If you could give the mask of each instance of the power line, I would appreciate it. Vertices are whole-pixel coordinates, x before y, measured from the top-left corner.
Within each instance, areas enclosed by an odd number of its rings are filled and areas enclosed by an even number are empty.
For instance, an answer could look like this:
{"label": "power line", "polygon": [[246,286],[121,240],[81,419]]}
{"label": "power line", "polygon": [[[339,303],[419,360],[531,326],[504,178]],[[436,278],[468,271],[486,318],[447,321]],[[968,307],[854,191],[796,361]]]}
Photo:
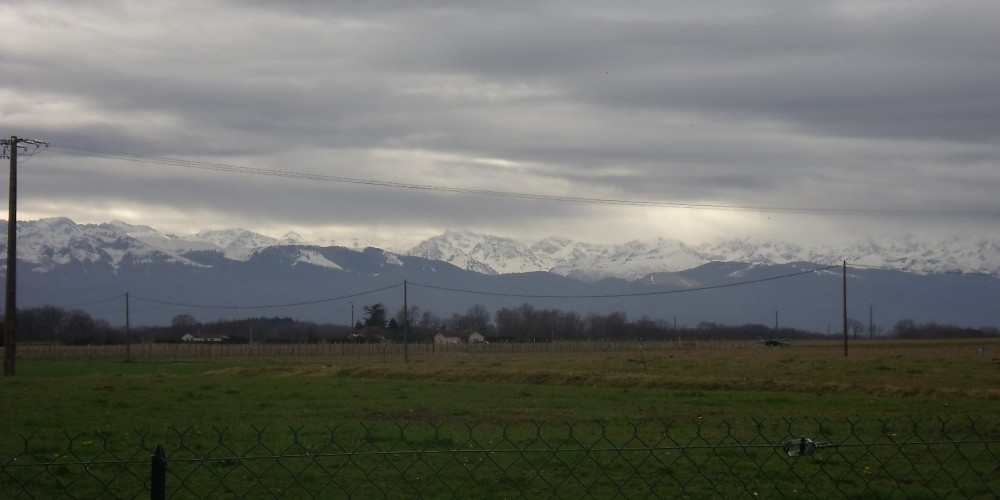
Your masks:
{"label": "power line", "polygon": [[301,172],[265,169],[219,163],[126,153],[98,149],[52,144],[49,148],[66,154],[126,161],[241,174],[256,175],[391,188],[429,191],[493,197],[587,204],[726,211],[742,212],[799,214],[908,216],[912,217],[943,216],[976,217],[999,217],[1000,211],[993,210],[971,211],[940,211],[849,208],[763,206],[689,203],[568,196],[441,186],[305,173]]}
{"label": "power line", "polygon": [[837,265],[823,267],[776,276],[734,283],[705,286],[686,289],[616,294],[570,295],[546,294],[520,294],[482,291],[466,289],[459,289],[409,282],[409,284],[420,287],[460,293],[521,298],[578,299],[607,298],[620,298],[646,296],[676,294],[718,289],[741,286],[795,277],[841,267]]}
{"label": "power line", "polygon": [[279,304],[249,305],[221,305],[195,304],[175,302],[129,295],[132,299],[171,306],[208,309],[260,309],[292,307],[311,305],[328,302],[332,302],[375,293],[403,286],[399,283],[381,288],[337,297],[291,303]]}
{"label": "power line", "polygon": [[[16,148],[19,156],[22,163],[35,154],[48,147],[50,144],[44,141],[22,138],[10,139],[0,139],[0,159],[8,159],[13,152],[11,148]],[[27,147],[32,145],[32,148]]]}
{"label": "power line", "polygon": [[66,307],[70,309],[74,309],[88,306],[100,303],[123,299],[127,295],[123,294],[119,294],[114,296],[90,301],[67,306]]}
{"label": "power line", "polygon": [[[585,294],[581,295],[555,294],[525,294],[454,288],[411,282],[407,281],[408,284],[425,288],[457,293],[522,298],[574,299],[621,298],[688,293],[741,286],[790,278],[819,272],[840,267],[836,265],[823,267],[775,276],[733,283],[706,286],[686,289],[616,294]],[[337,301],[371,294],[402,287],[403,282],[380,288],[336,297],[290,303],[276,304],[241,305],[221,305],[185,303],[145,297],[130,295],[131,299],[172,306],[207,309],[260,309],[294,307]],[[76,308],[122,298],[124,294],[75,305],[70,307]]]}

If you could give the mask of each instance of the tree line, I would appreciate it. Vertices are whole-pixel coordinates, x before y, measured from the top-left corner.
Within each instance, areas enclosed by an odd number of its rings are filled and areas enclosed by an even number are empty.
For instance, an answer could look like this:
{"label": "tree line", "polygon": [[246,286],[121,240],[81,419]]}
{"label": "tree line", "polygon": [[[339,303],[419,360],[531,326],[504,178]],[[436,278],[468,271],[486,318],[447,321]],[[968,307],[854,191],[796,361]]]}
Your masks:
{"label": "tree line", "polygon": [[[430,342],[437,331],[452,334],[479,332],[492,342],[547,342],[559,340],[714,340],[797,339],[830,338],[823,334],[790,328],[775,329],[761,324],[726,325],[704,321],[693,327],[681,327],[645,316],[632,321],[622,312],[586,315],[555,309],[538,309],[527,303],[517,307],[499,309],[492,315],[483,305],[474,305],[465,312],[442,317],[413,305],[390,317],[384,305],[376,303],[364,307],[365,316],[350,326],[299,321],[289,317],[260,317],[202,323],[189,314],[176,315],[169,326],[146,326],[131,328],[127,340],[124,328],[111,326],[106,320],[94,318],[84,311],[51,306],[17,309],[17,341],[55,343],[70,345],[101,344],[119,344],[127,342],[179,342],[185,334],[209,337],[223,337],[234,343],[256,342],[314,343],[327,342],[402,342]],[[875,329],[876,337],[914,339],[998,337],[1000,332],[996,327],[972,328],[917,322],[903,319],[885,334],[880,327]],[[861,322],[851,320],[849,326],[854,338],[866,338]],[[402,328],[409,319],[409,329]]]}

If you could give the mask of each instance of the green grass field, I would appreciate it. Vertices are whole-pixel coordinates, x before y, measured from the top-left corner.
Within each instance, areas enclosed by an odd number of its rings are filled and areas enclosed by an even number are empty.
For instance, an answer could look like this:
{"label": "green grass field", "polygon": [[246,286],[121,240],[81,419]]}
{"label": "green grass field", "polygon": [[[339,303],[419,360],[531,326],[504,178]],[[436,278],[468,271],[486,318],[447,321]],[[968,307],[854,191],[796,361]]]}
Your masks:
{"label": "green grass field", "polygon": [[[184,350],[170,346],[133,346],[130,363],[117,351],[21,346],[17,376],[0,381],[3,404],[0,416],[7,429],[0,438],[1,456],[60,456],[70,443],[79,450],[98,441],[125,454],[138,435],[144,443],[179,442],[190,454],[252,451],[263,442],[281,442],[266,449],[298,449],[311,443],[328,443],[332,434],[347,436],[349,442],[375,443],[375,450],[391,449],[403,434],[407,445],[446,449],[492,446],[497,436],[527,446],[540,438],[547,445],[567,439],[567,426],[586,444],[606,433],[615,442],[632,442],[637,434],[663,436],[683,444],[697,438],[723,443],[737,435],[752,441],[765,434],[786,438],[801,432],[841,441],[864,431],[878,437],[888,422],[905,433],[918,422],[946,422],[961,434],[969,421],[978,433],[996,436],[1000,406],[1000,341],[854,341],[847,359],[839,342],[805,342],[774,349],[753,342],[548,344],[531,347],[495,346],[408,349],[405,359],[400,346],[302,348],[277,352],[275,347],[215,346]],[[717,488],[719,478],[697,488]],[[980,459],[995,464],[995,456],[988,454]],[[511,497],[525,494],[512,485]],[[758,467],[754,460],[737,467]],[[526,464],[505,469],[512,474]]]}
{"label": "green grass field", "polygon": [[612,421],[707,417],[786,417],[919,416],[994,414],[1000,409],[1000,341],[854,342],[846,359],[838,342],[807,342],[783,348],[767,348],[755,343],[720,343],[679,347],[669,344],[610,344],[601,348],[560,351],[558,344],[546,350],[518,352],[499,350],[432,352],[411,351],[406,363],[398,350],[388,353],[304,353],[258,359],[241,356],[190,357],[180,360],[89,360],[80,355],[71,360],[26,359],[19,361],[17,377],[2,380],[4,404],[0,416],[9,428],[29,433],[49,429],[92,430],[211,424],[314,424],[345,420],[503,421]]}

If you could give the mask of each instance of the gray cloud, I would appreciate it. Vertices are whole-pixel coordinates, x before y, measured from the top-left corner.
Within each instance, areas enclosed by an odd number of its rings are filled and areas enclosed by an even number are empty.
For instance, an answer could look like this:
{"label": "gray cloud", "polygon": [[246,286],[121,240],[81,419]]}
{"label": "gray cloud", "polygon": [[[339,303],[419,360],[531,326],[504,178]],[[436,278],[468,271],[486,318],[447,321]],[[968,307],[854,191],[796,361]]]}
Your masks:
{"label": "gray cloud", "polygon": [[[611,5],[604,2],[204,2],[181,9],[167,3],[47,1],[12,1],[1,7],[0,122],[9,133],[46,139],[54,144],[357,179],[549,195],[691,204],[870,211],[861,215],[783,213],[780,232],[766,213],[610,207],[298,180],[74,156],[54,148],[37,156],[24,173],[22,213],[97,221],[118,217],[168,230],[239,225],[268,232],[287,227],[323,237],[368,231],[414,237],[464,227],[513,237],[549,234],[614,241],[659,235],[694,240],[741,233],[790,235],[804,243],[840,232],[858,235],[899,230],[930,234],[992,232],[1000,207],[995,195],[1000,179],[1000,38],[995,27],[1000,8],[988,2],[827,2],[819,4],[756,1]],[[885,217],[883,211],[910,215]]]}

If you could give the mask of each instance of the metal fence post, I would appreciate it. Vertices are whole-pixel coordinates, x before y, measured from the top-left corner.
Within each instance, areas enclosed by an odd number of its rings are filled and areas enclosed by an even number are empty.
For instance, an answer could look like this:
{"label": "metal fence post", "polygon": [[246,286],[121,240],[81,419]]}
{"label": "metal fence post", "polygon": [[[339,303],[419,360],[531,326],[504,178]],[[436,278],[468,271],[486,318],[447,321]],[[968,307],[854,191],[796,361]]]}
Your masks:
{"label": "metal fence post", "polygon": [[162,445],[158,444],[155,449],[152,459],[151,472],[151,500],[166,500],[165,490],[166,463],[166,456]]}

